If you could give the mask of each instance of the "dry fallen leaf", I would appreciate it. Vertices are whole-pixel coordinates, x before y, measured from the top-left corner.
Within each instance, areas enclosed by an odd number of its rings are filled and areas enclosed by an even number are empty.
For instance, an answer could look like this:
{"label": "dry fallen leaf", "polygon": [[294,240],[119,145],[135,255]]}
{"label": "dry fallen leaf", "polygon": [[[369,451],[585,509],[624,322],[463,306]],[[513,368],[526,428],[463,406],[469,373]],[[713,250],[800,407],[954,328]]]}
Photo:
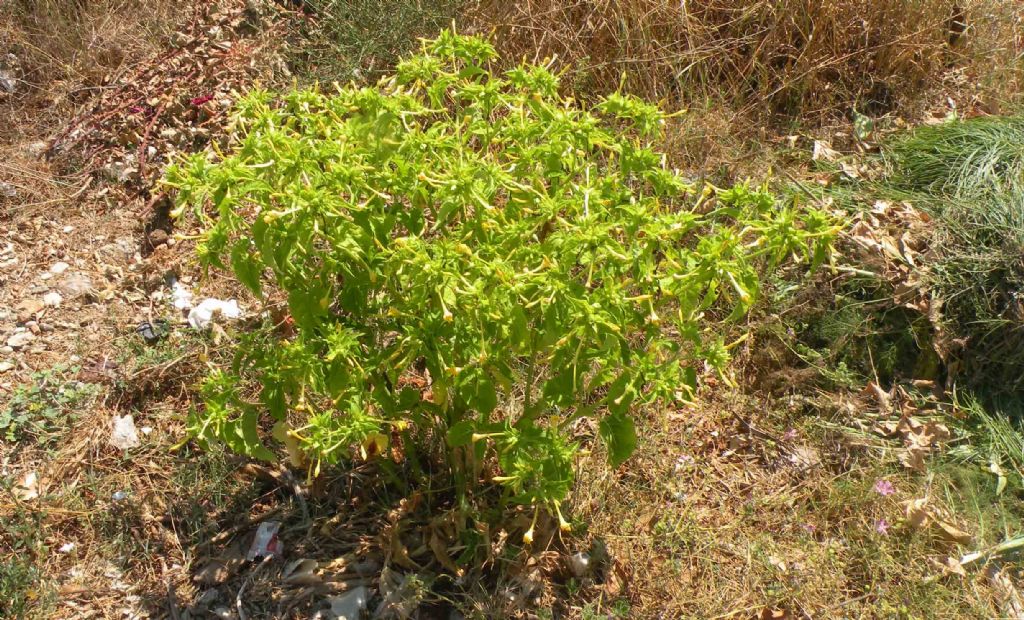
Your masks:
{"label": "dry fallen leaf", "polygon": [[973,540],[973,536],[955,526],[939,507],[930,504],[929,499],[924,497],[903,502],[907,524],[916,529],[924,529],[930,526],[934,526],[935,533],[940,538],[946,541],[966,545],[970,544]]}
{"label": "dry fallen leaf", "polygon": [[812,155],[812,161],[821,161],[832,162],[837,160],[842,154],[831,148],[831,145],[827,142],[819,140],[815,140],[813,144]]}

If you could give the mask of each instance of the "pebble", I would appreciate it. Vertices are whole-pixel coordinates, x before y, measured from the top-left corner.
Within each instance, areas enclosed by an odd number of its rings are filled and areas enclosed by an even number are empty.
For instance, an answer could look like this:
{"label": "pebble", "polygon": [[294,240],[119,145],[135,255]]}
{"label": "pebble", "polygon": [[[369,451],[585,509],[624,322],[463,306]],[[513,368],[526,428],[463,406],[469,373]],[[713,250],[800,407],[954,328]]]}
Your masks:
{"label": "pebble", "polygon": [[22,300],[16,305],[15,309],[17,313],[17,319],[19,323],[25,323],[30,320],[46,306],[42,300],[32,298]]}
{"label": "pebble", "polygon": [[15,364],[11,362],[7,361],[2,361],[4,362],[0,362],[0,373],[5,373],[15,368]]}
{"label": "pebble", "polygon": [[166,244],[169,237],[167,232],[159,228],[151,231],[148,236],[148,240],[151,246],[155,248],[155,247]]}
{"label": "pebble", "polygon": [[49,333],[54,331],[53,325],[46,323],[39,323],[39,329],[44,333]]}
{"label": "pebble", "polygon": [[27,331],[21,331],[23,332],[18,332],[8,338],[7,345],[13,349],[19,349],[29,344],[33,340],[35,339],[35,335],[31,332]]}
{"label": "pebble", "polygon": [[76,272],[68,275],[60,286],[62,293],[71,298],[76,298],[93,292],[93,285],[91,279],[86,275],[80,272]]}
{"label": "pebble", "polygon": [[26,149],[27,153],[34,158],[39,158],[44,155],[48,148],[48,143],[44,141],[37,141],[28,145]]}
{"label": "pebble", "polygon": [[41,332],[39,324],[35,320],[25,322],[25,327],[27,327],[32,334],[37,335]]}
{"label": "pebble", "polygon": [[67,262],[57,262],[52,265],[49,270],[51,274],[60,274],[67,270],[70,266]]}

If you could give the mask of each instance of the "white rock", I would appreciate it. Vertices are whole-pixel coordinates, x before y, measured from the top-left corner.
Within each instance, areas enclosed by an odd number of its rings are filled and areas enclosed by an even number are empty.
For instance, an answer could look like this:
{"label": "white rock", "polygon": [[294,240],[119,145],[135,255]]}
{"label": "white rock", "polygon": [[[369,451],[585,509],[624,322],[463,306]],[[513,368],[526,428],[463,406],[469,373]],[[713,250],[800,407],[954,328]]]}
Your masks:
{"label": "white rock", "polygon": [[26,149],[27,153],[34,158],[38,158],[45,154],[48,148],[48,143],[44,141],[37,141],[29,144]]}
{"label": "white rock", "polygon": [[58,307],[62,304],[63,298],[59,292],[55,291],[50,291],[43,296],[43,301],[46,306],[53,307]]}
{"label": "white rock", "polygon": [[22,331],[14,334],[8,338],[7,345],[14,349],[18,349],[26,346],[33,340],[35,339],[35,335],[29,331]]}
{"label": "white rock", "polygon": [[0,362],[0,373],[5,373],[15,368],[15,364],[11,362],[7,361],[2,361],[4,362]]}
{"label": "white rock", "polygon": [[91,279],[84,273],[77,272],[69,274],[59,286],[64,295],[71,298],[77,298],[87,294],[93,291],[93,287]]}
{"label": "white rock", "polygon": [[65,554],[69,553],[75,549],[75,543],[69,542],[61,546],[58,550],[60,553]]}
{"label": "white rock", "polygon": [[70,266],[67,262],[57,262],[50,267],[49,271],[54,274],[60,274],[67,270]]}
{"label": "white rock", "polygon": [[133,416],[129,415],[121,417],[115,415],[113,419],[113,429],[109,440],[110,444],[119,449],[126,450],[137,447],[141,445],[136,428],[134,423]]}

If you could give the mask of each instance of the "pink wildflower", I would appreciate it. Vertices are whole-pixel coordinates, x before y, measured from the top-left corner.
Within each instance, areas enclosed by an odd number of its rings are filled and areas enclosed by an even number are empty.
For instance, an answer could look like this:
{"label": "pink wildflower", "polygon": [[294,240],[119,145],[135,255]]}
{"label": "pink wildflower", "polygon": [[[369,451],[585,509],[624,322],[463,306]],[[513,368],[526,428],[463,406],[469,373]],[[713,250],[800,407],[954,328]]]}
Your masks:
{"label": "pink wildflower", "polygon": [[190,100],[191,105],[198,107],[214,99],[213,95],[204,95],[202,96],[196,97]]}
{"label": "pink wildflower", "polygon": [[875,527],[875,531],[882,535],[887,535],[890,524],[884,519],[879,519],[876,523]]}
{"label": "pink wildflower", "polygon": [[877,481],[874,487],[875,492],[883,496],[889,496],[895,493],[895,489],[893,484],[890,481],[882,479]]}

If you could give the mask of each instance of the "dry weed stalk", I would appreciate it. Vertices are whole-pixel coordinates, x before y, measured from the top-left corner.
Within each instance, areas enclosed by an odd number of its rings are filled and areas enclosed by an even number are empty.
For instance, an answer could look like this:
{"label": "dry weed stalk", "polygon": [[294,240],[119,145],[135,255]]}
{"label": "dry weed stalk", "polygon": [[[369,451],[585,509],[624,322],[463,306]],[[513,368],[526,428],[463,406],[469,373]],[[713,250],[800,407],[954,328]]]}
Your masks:
{"label": "dry weed stalk", "polygon": [[738,109],[825,118],[834,110],[844,114],[853,106],[875,112],[887,111],[938,84],[947,68],[958,66],[1013,67],[1022,50],[1013,29],[1020,22],[1019,10],[994,0],[759,0],[528,0],[521,2],[480,0],[472,17],[480,29],[495,29],[495,40],[505,57],[554,58],[571,69],[569,80],[583,92],[615,89],[622,81],[630,92],[684,106],[707,99],[725,99]]}

